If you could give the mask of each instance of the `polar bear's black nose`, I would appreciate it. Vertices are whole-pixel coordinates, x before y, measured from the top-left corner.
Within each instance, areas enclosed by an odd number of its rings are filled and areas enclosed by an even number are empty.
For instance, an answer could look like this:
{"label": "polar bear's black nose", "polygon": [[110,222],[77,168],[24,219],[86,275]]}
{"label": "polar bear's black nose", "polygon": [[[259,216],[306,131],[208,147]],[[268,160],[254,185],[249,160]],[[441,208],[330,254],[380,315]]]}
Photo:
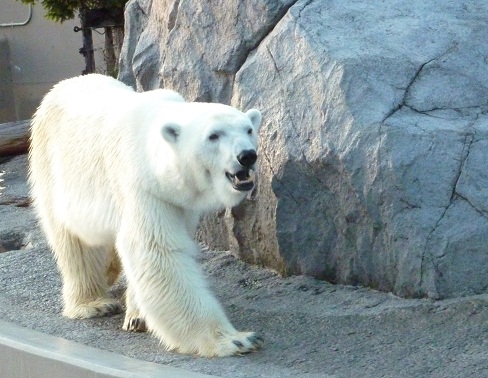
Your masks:
{"label": "polar bear's black nose", "polygon": [[249,167],[253,165],[255,163],[257,159],[257,155],[255,150],[243,150],[237,157],[238,162],[244,167]]}

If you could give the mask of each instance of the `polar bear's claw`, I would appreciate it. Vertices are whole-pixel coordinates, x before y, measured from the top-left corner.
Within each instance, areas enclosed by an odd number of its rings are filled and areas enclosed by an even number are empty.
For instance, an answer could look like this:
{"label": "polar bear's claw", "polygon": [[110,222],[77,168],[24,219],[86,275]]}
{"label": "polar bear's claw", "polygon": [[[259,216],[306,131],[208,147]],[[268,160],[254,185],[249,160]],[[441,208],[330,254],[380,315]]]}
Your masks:
{"label": "polar bear's claw", "polygon": [[121,304],[114,300],[108,299],[101,299],[85,304],[79,304],[73,307],[67,306],[64,311],[64,315],[70,318],[77,319],[84,319],[96,317],[100,317],[107,316],[120,313],[123,311]]}
{"label": "polar bear's claw", "polygon": [[96,310],[100,315],[101,316],[113,314],[118,314],[122,312],[123,311],[122,307],[120,303],[107,303],[107,304],[101,307],[97,307]]}
{"label": "polar bear's claw", "polygon": [[[247,354],[255,351],[262,348],[264,341],[261,337],[252,332],[239,332],[225,342],[222,343],[220,349],[217,353],[218,356],[223,356],[238,355]],[[229,342],[229,344],[225,343]]]}
{"label": "polar bear's claw", "polygon": [[248,337],[248,339],[251,343],[254,346],[258,349],[261,348],[264,343],[264,339],[261,337],[255,334],[253,335]]}
{"label": "polar bear's claw", "polygon": [[137,318],[130,318],[125,320],[123,327],[123,329],[129,332],[145,332],[147,331],[147,327],[145,322],[143,318]]}

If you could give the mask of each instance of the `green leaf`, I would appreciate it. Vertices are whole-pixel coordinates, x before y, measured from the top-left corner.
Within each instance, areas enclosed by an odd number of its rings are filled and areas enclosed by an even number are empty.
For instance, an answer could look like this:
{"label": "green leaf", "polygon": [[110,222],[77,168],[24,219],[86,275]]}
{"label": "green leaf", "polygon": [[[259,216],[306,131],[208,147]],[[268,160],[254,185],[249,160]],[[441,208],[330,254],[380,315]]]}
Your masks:
{"label": "green leaf", "polygon": [[123,8],[128,0],[16,0],[26,4],[31,5],[35,5],[40,2],[43,8],[47,11],[46,18],[50,19],[56,22],[63,22],[75,18],[75,14],[81,9],[113,8]]}

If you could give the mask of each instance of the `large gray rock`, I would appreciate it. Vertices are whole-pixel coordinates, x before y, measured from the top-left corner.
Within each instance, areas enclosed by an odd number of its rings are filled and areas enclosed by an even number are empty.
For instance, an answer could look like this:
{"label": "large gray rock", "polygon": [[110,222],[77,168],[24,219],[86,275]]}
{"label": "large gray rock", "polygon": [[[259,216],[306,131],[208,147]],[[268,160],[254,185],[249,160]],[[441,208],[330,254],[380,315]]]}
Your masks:
{"label": "large gray rock", "polygon": [[294,1],[290,0],[263,0],[248,2],[238,0],[181,2],[177,0],[133,0],[128,3],[126,11],[126,33],[122,55],[119,79],[133,86],[139,90],[146,90],[161,87],[173,88],[194,100],[229,102],[231,98],[235,74],[246,60],[248,55],[272,29]]}
{"label": "large gray rock", "polygon": [[203,223],[201,237],[214,247],[232,247],[244,260],[269,266],[285,274],[303,273],[334,282],[361,284],[407,296],[449,297],[484,292],[488,286],[488,149],[488,45],[484,43],[488,30],[488,3],[478,1],[448,2],[443,0],[381,1],[354,0],[347,2],[317,0],[280,2],[257,0],[249,4],[238,0],[170,2],[154,0],[141,30],[136,27],[142,8],[133,4],[149,4],[151,0],[131,0],[126,16],[129,26],[120,78],[142,90],[163,86],[179,91],[190,100],[229,102],[240,109],[256,107],[263,111],[258,188],[246,203],[223,214],[217,221]]}

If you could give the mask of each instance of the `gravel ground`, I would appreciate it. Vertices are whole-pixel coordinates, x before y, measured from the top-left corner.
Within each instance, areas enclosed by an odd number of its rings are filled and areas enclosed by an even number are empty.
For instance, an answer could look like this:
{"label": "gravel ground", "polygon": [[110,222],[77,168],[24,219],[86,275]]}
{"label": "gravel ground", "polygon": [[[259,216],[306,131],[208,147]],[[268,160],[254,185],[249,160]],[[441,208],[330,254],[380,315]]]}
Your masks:
{"label": "gravel ground", "polygon": [[[265,339],[265,348],[257,353],[238,357],[208,359],[166,352],[149,333],[125,333],[121,328],[123,315],[87,320],[72,320],[61,317],[60,280],[55,264],[29,205],[26,181],[26,156],[21,156],[0,162],[0,172],[4,171],[5,186],[0,197],[0,304],[0,318],[24,327],[135,358],[223,377],[410,377],[488,377],[488,294],[442,301],[400,299],[390,294],[359,287],[339,286],[301,276],[283,278],[268,270],[246,265],[227,252],[203,251],[200,257],[204,270],[233,323],[238,329],[258,331]],[[113,289],[113,296],[121,297],[124,288],[123,282]]]}

